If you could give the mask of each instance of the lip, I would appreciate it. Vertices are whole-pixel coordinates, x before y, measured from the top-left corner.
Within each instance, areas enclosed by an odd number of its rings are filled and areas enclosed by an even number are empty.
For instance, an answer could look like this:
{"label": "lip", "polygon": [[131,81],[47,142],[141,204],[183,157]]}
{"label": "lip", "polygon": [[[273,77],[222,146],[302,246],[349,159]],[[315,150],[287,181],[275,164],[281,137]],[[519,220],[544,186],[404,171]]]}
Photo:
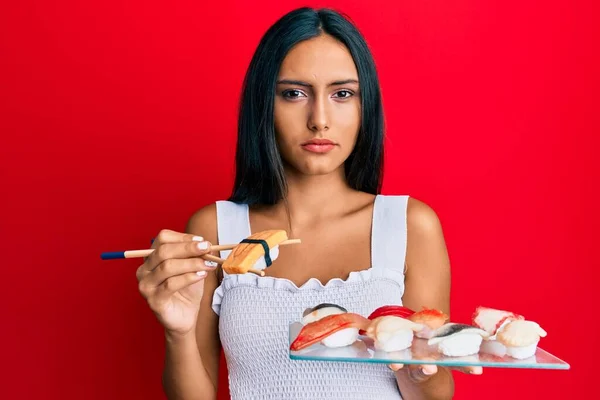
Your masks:
{"label": "lip", "polygon": [[312,144],[321,145],[334,145],[336,144],[332,141],[328,139],[322,139],[314,138],[303,143],[302,145],[308,145]]}
{"label": "lip", "polygon": [[332,150],[336,145],[333,141],[326,139],[312,139],[302,143],[302,148],[310,152],[317,153],[326,153]]}

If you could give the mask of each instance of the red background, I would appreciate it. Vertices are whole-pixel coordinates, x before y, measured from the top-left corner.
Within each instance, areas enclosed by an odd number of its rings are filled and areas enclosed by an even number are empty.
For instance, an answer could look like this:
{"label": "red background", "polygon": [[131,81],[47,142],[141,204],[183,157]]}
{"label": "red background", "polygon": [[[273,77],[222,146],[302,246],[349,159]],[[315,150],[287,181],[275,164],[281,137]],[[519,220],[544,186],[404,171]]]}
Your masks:
{"label": "red background", "polygon": [[[5,2],[0,13],[0,145],[2,262],[2,366],[0,398],[163,399],[160,381],[163,352],[162,330],[138,293],[134,272],[139,260],[101,262],[101,251],[145,248],[160,228],[183,230],[188,217],[199,207],[228,195],[232,181],[237,99],[243,75],[260,36],[275,19],[300,3],[221,1],[211,3],[119,1]],[[590,1],[412,1],[334,1],[318,4],[339,7],[357,22],[371,45],[380,71],[388,125],[385,193],[407,193],[432,205],[442,219],[453,267],[452,318],[465,321],[479,304],[515,310],[538,322],[550,333],[541,346],[571,363],[570,371],[486,369],[482,377],[457,376],[457,399],[527,398],[536,395],[546,399],[581,398],[594,370],[598,353],[594,331],[598,301],[592,271],[599,265],[595,243],[600,218],[595,187],[600,180],[597,155],[600,144],[597,11]],[[223,368],[222,399],[228,392]]]}

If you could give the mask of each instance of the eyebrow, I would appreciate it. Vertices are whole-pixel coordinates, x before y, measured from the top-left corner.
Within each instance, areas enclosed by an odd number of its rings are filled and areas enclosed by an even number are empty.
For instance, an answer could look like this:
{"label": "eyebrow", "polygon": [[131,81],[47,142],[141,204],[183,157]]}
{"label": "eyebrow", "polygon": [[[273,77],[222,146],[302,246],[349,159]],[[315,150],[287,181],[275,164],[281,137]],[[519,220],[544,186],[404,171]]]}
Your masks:
{"label": "eyebrow", "polygon": [[[286,84],[302,86],[307,87],[312,87],[312,85],[308,83],[303,81],[296,80],[282,79],[284,80],[279,80],[278,79],[277,84]],[[327,85],[330,86],[336,86],[348,84],[352,83],[355,84],[359,84],[359,81],[355,79],[348,79],[344,80],[341,80],[332,82]]]}

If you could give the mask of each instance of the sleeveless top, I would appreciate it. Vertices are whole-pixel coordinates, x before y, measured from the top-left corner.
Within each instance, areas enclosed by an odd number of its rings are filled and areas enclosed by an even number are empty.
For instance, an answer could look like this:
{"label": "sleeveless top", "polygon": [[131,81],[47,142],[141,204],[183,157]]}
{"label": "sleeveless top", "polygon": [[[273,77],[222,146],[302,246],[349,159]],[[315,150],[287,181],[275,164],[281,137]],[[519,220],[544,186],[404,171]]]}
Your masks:
{"label": "sleeveless top", "polygon": [[[289,324],[300,320],[305,309],[324,302],[337,304],[352,312],[367,316],[376,308],[386,305],[401,305],[404,291],[404,266],[407,236],[406,212],[408,196],[391,196],[377,195],[374,203],[371,238],[371,264],[368,269],[351,272],[347,279],[334,278],[324,285],[314,277],[299,287],[287,279],[267,276],[261,277],[252,273],[240,274],[224,274],[223,280],[214,293],[212,307],[219,316],[219,332],[228,367],[230,396],[233,400],[244,399],[356,399],[399,400],[401,396],[395,376],[387,364],[294,360],[289,359]],[[227,201],[217,201],[218,243],[237,243],[251,235],[248,206]],[[231,251],[221,251],[221,257],[226,258]]]}

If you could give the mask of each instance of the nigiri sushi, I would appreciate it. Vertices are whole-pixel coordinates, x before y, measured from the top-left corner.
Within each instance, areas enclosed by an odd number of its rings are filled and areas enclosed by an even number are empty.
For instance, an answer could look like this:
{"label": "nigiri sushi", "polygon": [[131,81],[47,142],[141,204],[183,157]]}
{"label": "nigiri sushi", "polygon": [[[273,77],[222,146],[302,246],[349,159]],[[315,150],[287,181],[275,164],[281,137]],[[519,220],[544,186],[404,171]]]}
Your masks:
{"label": "nigiri sushi", "polygon": [[308,308],[303,312],[303,317],[301,321],[303,325],[316,321],[326,316],[348,312],[347,309],[336,304],[326,303],[321,303],[314,307]]}
{"label": "nigiri sushi", "polygon": [[449,317],[449,316],[439,310],[423,307],[423,309],[407,317],[410,321],[424,325],[424,328],[421,330],[416,332],[415,335],[420,338],[429,339],[432,337],[434,331],[446,323]]}
{"label": "nigiri sushi", "polygon": [[509,322],[515,320],[524,320],[523,316],[512,312],[480,306],[475,311],[472,318],[473,326],[477,327],[487,332],[490,336],[490,340],[494,339],[499,330]]}
{"label": "nigiri sushi", "polygon": [[501,343],[496,340],[487,340],[489,339],[484,339],[480,347],[480,352],[483,353],[490,354],[496,356],[501,357],[505,356],[507,351],[505,346]]}
{"label": "nigiri sushi", "polygon": [[[345,308],[335,304],[326,303],[322,303],[312,308],[306,309],[303,314],[303,317],[301,321],[303,325],[305,325],[319,320],[326,316],[342,314],[348,312]],[[354,327],[349,327],[336,332],[325,338],[321,342],[324,346],[333,348],[346,346],[355,342],[358,338],[359,334],[359,330]]]}
{"label": "nigiri sushi", "polygon": [[539,341],[541,337],[546,337],[547,333],[538,323],[526,320],[514,320],[507,324],[497,335],[497,341],[506,347],[506,354],[512,358],[523,359],[533,356],[536,352]]}
{"label": "nigiri sushi", "polygon": [[379,307],[372,312],[367,319],[373,320],[379,317],[392,315],[397,317],[406,318],[415,313],[416,312],[404,306],[394,305],[388,305]]}
{"label": "nigiri sushi", "polygon": [[454,357],[459,357],[471,355],[478,353],[483,339],[490,336],[487,332],[479,328],[470,325],[458,323],[447,323],[434,331],[432,337],[426,342],[430,345],[438,345],[438,350],[447,356]]}
{"label": "nigiri sushi", "polygon": [[375,349],[387,352],[391,352],[403,350],[409,348],[412,344],[414,333],[423,329],[424,325],[416,323],[404,318],[390,315],[375,318],[366,329],[366,335],[374,340]]}
{"label": "nigiri sushi", "polygon": [[[416,312],[404,306],[394,305],[387,305],[379,307],[372,312],[368,317],[369,320],[373,320],[380,317],[387,316],[395,316],[403,318],[406,318]],[[358,334],[364,335],[366,332],[362,330]]]}
{"label": "nigiri sushi", "polygon": [[[358,329],[365,328],[369,325],[370,321],[359,314],[346,312],[346,313],[328,315],[318,320],[309,323],[304,326],[290,346],[291,351],[295,351],[303,349],[317,343],[321,342],[337,332],[341,331],[347,328],[354,328]],[[340,346],[342,343],[330,343],[329,347]],[[350,343],[346,342],[342,345],[347,345],[352,344],[355,340]]]}
{"label": "nigiri sushi", "polygon": [[251,272],[264,276],[264,269],[268,268],[278,257],[279,253],[279,245],[284,242],[289,242],[286,230],[267,230],[255,233],[240,242],[231,252],[222,265],[223,270],[229,274],[241,274]]}
{"label": "nigiri sushi", "polygon": [[269,254],[270,262],[268,265],[264,255],[261,255],[258,259],[253,265],[253,269],[261,271],[265,269],[271,265],[269,264],[273,262],[278,258],[279,254],[279,245],[277,245],[270,249]]}

